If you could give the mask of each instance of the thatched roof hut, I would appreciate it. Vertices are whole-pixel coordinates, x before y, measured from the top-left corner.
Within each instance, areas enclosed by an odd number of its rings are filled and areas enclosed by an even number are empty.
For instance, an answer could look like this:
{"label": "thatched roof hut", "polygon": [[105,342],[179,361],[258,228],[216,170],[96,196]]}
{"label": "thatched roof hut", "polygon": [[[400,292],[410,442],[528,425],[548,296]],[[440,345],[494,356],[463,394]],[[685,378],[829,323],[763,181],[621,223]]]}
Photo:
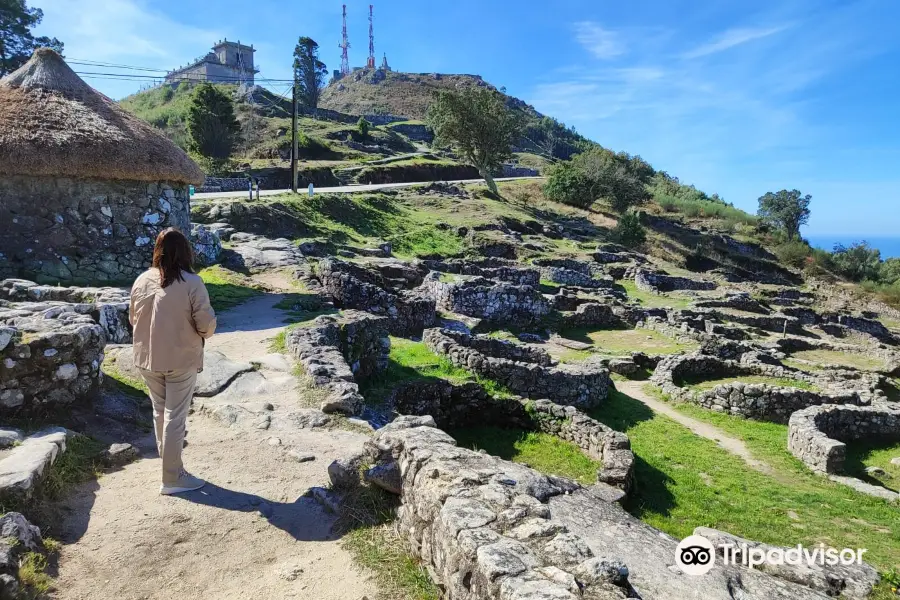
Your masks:
{"label": "thatched roof hut", "polygon": [[51,49],[41,48],[19,69],[0,80],[0,174],[40,176],[115,179],[138,181],[167,181],[200,185],[204,178],[203,173],[185,153],[160,133],[89,86]]}
{"label": "thatched roof hut", "polygon": [[204,175],[194,162],[167,138],[82,81],[55,51],[39,48],[24,66],[0,80],[0,279],[11,276],[54,282],[129,282],[149,265],[154,238],[161,229],[171,226],[190,232],[189,185],[202,183]]}

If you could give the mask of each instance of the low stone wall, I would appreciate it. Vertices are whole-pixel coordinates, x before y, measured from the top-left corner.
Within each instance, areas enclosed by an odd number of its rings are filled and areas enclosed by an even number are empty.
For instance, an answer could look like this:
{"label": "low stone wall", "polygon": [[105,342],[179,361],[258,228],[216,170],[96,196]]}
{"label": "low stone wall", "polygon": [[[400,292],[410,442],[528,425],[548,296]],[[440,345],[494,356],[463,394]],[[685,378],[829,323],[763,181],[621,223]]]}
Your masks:
{"label": "low stone wall", "polygon": [[532,398],[549,398],[560,404],[589,408],[597,405],[606,398],[609,386],[609,371],[601,365],[588,362],[574,365],[547,366],[533,362],[523,362],[500,357],[489,356],[473,346],[488,338],[484,338],[443,329],[427,329],[423,335],[423,340],[433,352],[447,356],[454,365],[468,369],[480,375],[494,380],[516,393]]}
{"label": "low stone wall", "polygon": [[40,285],[30,281],[18,279],[0,280],[0,301],[7,300],[11,302],[6,308],[15,311],[18,316],[50,314],[57,312],[72,312],[89,316],[103,328],[108,343],[132,343],[132,330],[128,317],[130,294],[129,289],[110,287],[97,288],[87,287],[64,287]]}
{"label": "low stone wall", "polygon": [[547,316],[551,310],[549,301],[534,287],[495,282],[479,277],[457,281],[442,281],[439,273],[431,273],[426,279],[423,286],[436,301],[438,307],[455,313],[484,319],[498,324],[519,325],[533,324]]}
{"label": "low stone wall", "polygon": [[543,258],[534,260],[533,264],[539,268],[543,278],[558,284],[589,288],[605,288],[610,289],[615,286],[615,282],[605,274],[603,268],[596,264],[590,262],[564,258]]}
{"label": "low stone wall", "polygon": [[456,384],[440,379],[408,382],[399,386],[392,393],[388,401],[392,410],[402,415],[431,416],[439,428],[446,429],[492,424],[501,427],[516,427],[544,432],[574,443],[589,456],[604,463],[598,474],[598,481],[621,489],[627,493],[633,485],[634,458],[627,435],[613,430],[571,406],[562,406],[547,399],[529,400],[512,397],[495,398],[487,394],[481,385],[475,382]]}
{"label": "low stone wall", "polygon": [[471,261],[463,259],[449,259],[444,261],[428,260],[424,261],[425,265],[430,269],[446,273],[475,276],[504,281],[518,285],[538,286],[541,275],[540,270],[515,266],[514,261],[505,261],[501,259],[487,259],[480,261]]}
{"label": "low stone wall", "polygon": [[738,293],[727,293],[724,297],[720,298],[694,301],[695,308],[731,308],[744,311],[762,314],[770,312],[747,293],[740,292]]}
{"label": "low stone wall", "polygon": [[[250,180],[246,177],[213,177],[207,176],[203,185],[195,190],[199,193],[245,191],[249,193]],[[266,178],[259,178],[260,189],[269,189],[269,185]]]}
{"label": "low stone wall", "polygon": [[326,259],[319,262],[316,273],[326,293],[333,297],[337,306],[358,309],[374,314],[385,315],[390,319],[390,334],[406,337],[419,335],[424,328],[432,326],[435,322],[435,301],[423,292],[417,291],[401,291],[396,294],[385,290],[374,283],[375,279],[364,269],[336,259]]}
{"label": "low stone wall", "polygon": [[624,322],[614,311],[613,307],[607,304],[591,303],[579,304],[573,312],[562,312],[559,321],[559,326],[560,330],[572,328],[592,327],[605,328],[617,328],[623,326]]}
{"label": "low stone wall", "polygon": [[0,307],[0,413],[18,412],[31,413],[67,405],[90,398],[99,389],[100,371],[106,339],[104,329],[89,316],[64,309],[75,305],[51,306],[37,305],[46,310],[32,311],[14,307],[29,304],[24,303],[8,308]]}
{"label": "low stone wall", "polygon": [[790,417],[788,433],[788,449],[798,458],[815,471],[830,474],[839,474],[843,472],[846,455],[846,442],[864,440],[868,442],[879,441],[889,444],[900,442],[900,407],[886,403],[878,403],[869,406],[826,405],[810,407],[796,412]]}
{"label": "low stone wall", "polygon": [[562,525],[550,522],[550,511],[544,502],[550,497],[578,489],[577,485],[539,474],[525,467],[487,455],[457,447],[449,435],[433,427],[421,426],[422,420],[401,418],[377,432],[369,445],[371,455],[378,461],[395,465],[401,475],[402,504],[398,511],[397,529],[413,555],[424,562],[446,600],[467,600],[549,598],[564,600],[579,597],[601,599],[627,598],[630,590],[627,566],[611,557],[596,558],[582,539]]}
{"label": "low stone wall", "polygon": [[681,381],[690,377],[756,375],[776,377],[787,377],[822,384],[819,380],[808,374],[762,363],[749,364],[696,353],[671,357],[660,361],[650,380],[674,401],[688,402],[719,412],[724,412],[748,418],[787,423],[794,412],[810,406],[824,404],[859,404],[862,400],[856,391],[813,391],[762,384],[747,384],[740,382],[721,384],[709,390],[699,391],[680,386]]}
{"label": "low stone wall", "polygon": [[355,415],[361,408],[364,400],[359,391],[358,382],[386,368],[390,346],[388,335],[389,318],[353,310],[346,310],[339,316],[319,316],[310,325],[288,328],[285,338],[285,345],[292,355],[296,357],[315,385],[324,389],[327,394],[320,407],[326,413],[340,412]]}
{"label": "low stone wall", "polygon": [[714,290],[718,286],[715,282],[703,280],[697,280],[681,277],[671,276],[664,273],[642,269],[637,269],[635,273],[635,283],[638,289],[654,293],[681,290]]}

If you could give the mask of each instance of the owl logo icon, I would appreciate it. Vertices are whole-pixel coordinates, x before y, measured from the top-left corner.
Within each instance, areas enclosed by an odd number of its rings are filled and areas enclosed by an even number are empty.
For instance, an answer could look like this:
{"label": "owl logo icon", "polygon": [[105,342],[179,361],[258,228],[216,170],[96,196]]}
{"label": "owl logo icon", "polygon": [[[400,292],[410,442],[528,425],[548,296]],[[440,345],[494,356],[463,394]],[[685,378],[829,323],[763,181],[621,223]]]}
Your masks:
{"label": "owl logo icon", "polygon": [[715,561],[715,550],[711,542],[705,537],[696,535],[692,535],[682,540],[677,546],[675,559],[678,566],[683,572],[689,575],[703,575],[707,573],[714,567]]}

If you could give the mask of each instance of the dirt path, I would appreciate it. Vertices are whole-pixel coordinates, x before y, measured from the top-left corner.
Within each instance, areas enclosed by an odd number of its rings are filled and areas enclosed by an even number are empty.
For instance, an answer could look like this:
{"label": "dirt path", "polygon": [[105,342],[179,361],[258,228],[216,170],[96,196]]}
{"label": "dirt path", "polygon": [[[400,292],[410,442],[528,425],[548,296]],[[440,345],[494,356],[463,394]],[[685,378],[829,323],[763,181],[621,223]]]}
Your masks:
{"label": "dirt path", "polygon": [[[301,496],[311,487],[327,485],[327,464],[366,441],[362,434],[305,425],[274,428],[235,425],[228,427],[203,409],[189,417],[185,467],[209,482],[202,490],[170,498],[158,494],[159,463],[150,435],[129,441],[141,447],[145,457],[80,488],[60,505],[64,515],[57,534],[63,543],[54,599],[122,600],[181,597],[222,599],[275,598],[350,600],[376,597],[376,589],[331,534],[333,519],[315,501]],[[260,367],[233,380],[221,395],[194,404],[225,402],[266,404],[268,411],[289,411],[300,405],[290,363],[283,356],[268,353],[269,340],[283,327],[284,314],[273,307],[282,296],[268,293],[220,315],[219,332],[210,341],[207,349],[221,352],[231,360],[252,362]],[[298,455],[314,455],[312,462],[298,462]]]}
{"label": "dirt path", "polygon": [[698,435],[713,441],[723,449],[741,458],[752,468],[768,475],[776,475],[774,469],[766,463],[755,459],[745,443],[741,440],[730,436],[716,427],[683,414],[670,405],[654,398],[643,390],[644,382],[638,381],[616,381],[616,389],[630,397],[643,403],[655,412],[663,415],[679,423]]}

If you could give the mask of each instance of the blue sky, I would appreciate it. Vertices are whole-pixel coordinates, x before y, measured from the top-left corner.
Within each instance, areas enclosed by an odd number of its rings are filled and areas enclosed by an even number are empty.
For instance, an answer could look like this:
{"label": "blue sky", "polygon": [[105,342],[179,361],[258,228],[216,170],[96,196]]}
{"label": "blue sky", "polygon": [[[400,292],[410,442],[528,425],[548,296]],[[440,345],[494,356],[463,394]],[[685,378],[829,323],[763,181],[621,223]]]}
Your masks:
{"label": "blue sky", "polygon": [[[813,195],[812,218],[805,234],[865,238],[900,235],[900,4],[894,0],[633,0],[629,2],[455,0],[451,2],[376,1],[376,53],[385,52],[394,69],[416,72],[476,73],[610,148],[641,155],[653,165],[752,212],[760,195],[772,189],[797,188]],[[226,0],[28,0],[46,13],[38,32],[63,39],[67,57],[157,68],[173,68],[207,52],[214,41],[225,37],[255,44],[257,65],[265,78],[290,78],[290,55],[298,35],[308,35],[320,42],[322,57],[331,70],[339,65],[340,1]],[[348,0],[351,65],[363,65],[367,51],[367,2]],[[137,90],[139,83],[89,79],[94,86],[115,99]],[[280,93],[288,84],[270,86]]]}

